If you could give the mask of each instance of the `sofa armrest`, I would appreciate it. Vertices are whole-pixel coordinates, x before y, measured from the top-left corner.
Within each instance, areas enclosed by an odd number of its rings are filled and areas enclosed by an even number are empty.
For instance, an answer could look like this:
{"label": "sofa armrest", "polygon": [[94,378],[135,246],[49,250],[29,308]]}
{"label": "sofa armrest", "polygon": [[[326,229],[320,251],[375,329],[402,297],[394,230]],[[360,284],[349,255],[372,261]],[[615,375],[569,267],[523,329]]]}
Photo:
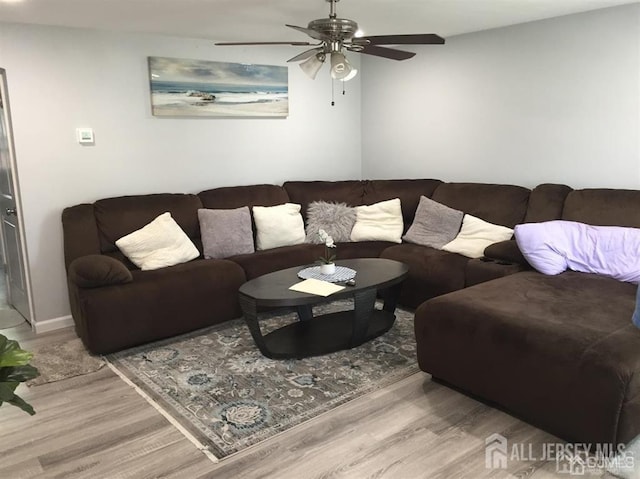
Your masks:
{"label": "sofa armrest", "polygon": [[77,286],[83,288],[94,288],[103,286],[121,284],[131,282],[133,278],[131,273],[123,263],[114,258],[104,255],[99,255],[94,254],[83,256],[72,261],[69,267],[69,280]]}
{"label": "sofa armrest", "polygon": [[484,257],[491,259],[511,263],[524,265],[528,265],[528,263],[518,247],[516,241],[512,239],[492,244],[487,247],[484,251]]}

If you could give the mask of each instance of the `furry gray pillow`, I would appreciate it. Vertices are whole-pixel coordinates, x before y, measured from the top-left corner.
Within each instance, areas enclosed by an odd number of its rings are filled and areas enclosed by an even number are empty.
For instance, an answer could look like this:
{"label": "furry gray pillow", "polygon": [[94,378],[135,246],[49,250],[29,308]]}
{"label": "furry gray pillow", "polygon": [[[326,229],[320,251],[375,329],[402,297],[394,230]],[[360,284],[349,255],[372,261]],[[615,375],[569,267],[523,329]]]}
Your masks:
{"label": "furry gray pillow", "polygon": [[307,213],[306,242],[311,243],[323,243],[318,234],[319,229],[324,230],[333,238],[334,242],[346,242],[350,241],[351,231],[356,221],[357,214],[355,208],[347,206],[345,203],[338,203],[319,201],[315,201],[308,205]]}
{"label": "furry gray pillow", "polygon": [[198,215],[200,226],[204,257],[208,259],[221,259],[241,254],[254,253],[253,235],[249,208],[245,206],[240,208],[227,210],[221,209],[198,209]]}
{"label": "furry gray pillow", "polygon": [[411,226],[403,238],[404,241],[408,242],[440,249],[455,238],[460,230],[464,214],[462,211],[456,210],[421,195],[419,204],[415,214],[414,220]]}

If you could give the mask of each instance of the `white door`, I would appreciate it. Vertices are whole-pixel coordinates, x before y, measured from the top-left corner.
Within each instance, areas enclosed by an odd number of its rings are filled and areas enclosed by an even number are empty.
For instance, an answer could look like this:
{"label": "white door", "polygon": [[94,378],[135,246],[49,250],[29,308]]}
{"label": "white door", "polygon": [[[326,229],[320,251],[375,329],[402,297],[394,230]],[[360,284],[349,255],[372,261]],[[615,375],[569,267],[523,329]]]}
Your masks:
{"label": "white door", "polygon": [[2,244],[4,263],[4,270],[7,286],[7,301],[13,307],[24,317],[31,322],[29,302],[29,293],[25,252],[20,217],[19,202],[16,196],[17,186],[14,175],[16,168],[7,89],[6,71],[0,67],[0,233],[2,237]]}

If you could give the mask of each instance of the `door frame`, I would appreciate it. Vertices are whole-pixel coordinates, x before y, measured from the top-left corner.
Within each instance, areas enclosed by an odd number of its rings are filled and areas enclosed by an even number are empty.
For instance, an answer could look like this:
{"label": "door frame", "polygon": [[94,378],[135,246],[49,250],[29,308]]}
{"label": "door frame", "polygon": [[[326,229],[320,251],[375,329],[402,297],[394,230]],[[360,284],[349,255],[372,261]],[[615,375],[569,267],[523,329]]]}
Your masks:
{"label": "door frame", "polygon": [[[28,254],[26,246],[26,239],[22,200],[18,178],[18,171],[13,134],[13,130],[10,104],[8,94],[8,82],[6,70],[0,66],[0,93],[3,103],[4,116],[7,133],[7,139],[9,155],[9,166],[11,170],[11,178],[13,193],[17,211],[17,218],[19,229],[20,252],[22,257],[23,276],[25,280],[29,317],[25,318],[30,325],[32,331],[35,331],[35,311],[34,307]],[[1,221],[0,224],[2,238],[3,258],[6,264],[6,253],[4,246],[6,239],[4,228]]]}

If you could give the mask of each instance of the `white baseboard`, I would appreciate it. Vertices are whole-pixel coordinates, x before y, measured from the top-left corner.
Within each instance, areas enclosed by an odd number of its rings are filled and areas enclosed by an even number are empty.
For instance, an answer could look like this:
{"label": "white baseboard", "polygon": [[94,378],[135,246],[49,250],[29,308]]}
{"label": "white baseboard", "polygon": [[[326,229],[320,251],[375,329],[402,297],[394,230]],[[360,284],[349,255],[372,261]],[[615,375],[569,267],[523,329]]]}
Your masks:
{"label": "white baseboard", "polygon": [[37,335],[38,334],[63,328],[68,327],[75,325],[71,315],[40,321],[33,322],[34,329]]}

